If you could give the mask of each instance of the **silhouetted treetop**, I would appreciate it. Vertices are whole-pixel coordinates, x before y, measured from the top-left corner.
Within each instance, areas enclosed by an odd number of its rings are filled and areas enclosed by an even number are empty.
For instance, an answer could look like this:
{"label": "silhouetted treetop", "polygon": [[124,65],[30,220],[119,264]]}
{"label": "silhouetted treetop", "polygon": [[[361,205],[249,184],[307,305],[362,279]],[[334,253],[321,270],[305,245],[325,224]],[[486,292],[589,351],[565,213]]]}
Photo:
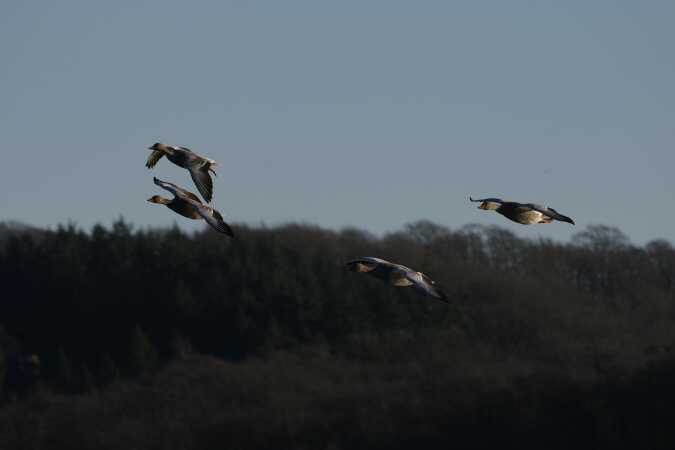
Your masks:
{"label": "silhouetted treetop", "polygon": [[[641,364],[662,349],[675,346],[675,250],[669,242],[657,240],[639,248],[616,228],[593,224],[575,235],[570,243],[523,239],[504,228],[471,224],[455,230],[423,220],[381,237],[353,227],[335,231],[308,224],[290,224],[274,227],[237,226],[238,240],[228,240],[209,230],[188,235],[175,227],[166,229],[136,229],[121,218],[110,227],[96,225],[87,233],[71,223],[51,231],[9,234],[0,250],[0,281],[4,289],[0,302],[0,320],[11,339],[0,336],[0,344],[6,363],[5,386],[30,383],[28,375],[18,376],[21,358],[34,353],[44,358],[41,377],[56,387],[70,391],[153,370],[158,364],[193,350],[234,360],[319,343],[334,352],[344,352],[353,336],[449,330],[469,342],[491,348],[495,355],[530,358],[539,363],[563,365],[589,364],[593,371],[608,364]],[[400,289],[346,271],[345,261],[359,256],[377,256],[415,268],[435,280],[447,294],[450,305],[438,304],[410,290]]]}

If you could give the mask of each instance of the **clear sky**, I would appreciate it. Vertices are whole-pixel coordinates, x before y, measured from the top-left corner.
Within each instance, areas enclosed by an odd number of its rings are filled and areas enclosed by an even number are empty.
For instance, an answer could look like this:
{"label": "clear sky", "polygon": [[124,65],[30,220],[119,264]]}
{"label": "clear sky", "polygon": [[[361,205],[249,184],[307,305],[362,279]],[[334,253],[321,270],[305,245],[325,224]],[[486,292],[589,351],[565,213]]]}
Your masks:
{"label": "clear sky", "polygon": [[[617,226],[638,244],[660,236],[675,241],[675,1],[318,1],[36,1],[4,0],[0,5],[0,220],[16,220],[47,227],[70,220],[87,229],[96,222],[107,224],[121,215],[140,227],[177,224],[191,230],[200,225],[144,200],[161,191],[151,183],[154,175],[196,191],[187,173],[163,159],[152,172],[144,167],[148,146],[157,141],[189,147],[220,162],[213,203],[229,221],[272,225],[289,221],[310,222],[333,228],[352,225],[379,233],[398,229],[406,222],[427,218],[455,229],[469,222],[503,225],[528,237],[548,236],[564,240],[591,222]],[[523,227],[468,204],[468,195],[500,197],[549,205],[578,221],[576,227],[563,223]]]}

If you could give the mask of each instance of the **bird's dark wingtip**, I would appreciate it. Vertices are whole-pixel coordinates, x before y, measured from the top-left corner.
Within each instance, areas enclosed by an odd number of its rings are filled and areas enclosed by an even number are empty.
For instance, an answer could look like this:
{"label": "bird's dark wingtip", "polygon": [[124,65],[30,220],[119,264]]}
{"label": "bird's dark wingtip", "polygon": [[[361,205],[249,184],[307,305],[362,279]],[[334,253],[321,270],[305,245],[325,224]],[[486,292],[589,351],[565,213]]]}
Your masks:
{"label": "bird's dark wingtip", "polygon": [[236,239],[236,238],[233,231],[229,225],[227,224],[223,224],[222,231],[223,233],[231,238]]}
{"label": "bird's dark wingtip", "polygon": [[449,303],[449,300],[445,292],[438,289],[437,288],[434,297],[441,301],[445,303]]}

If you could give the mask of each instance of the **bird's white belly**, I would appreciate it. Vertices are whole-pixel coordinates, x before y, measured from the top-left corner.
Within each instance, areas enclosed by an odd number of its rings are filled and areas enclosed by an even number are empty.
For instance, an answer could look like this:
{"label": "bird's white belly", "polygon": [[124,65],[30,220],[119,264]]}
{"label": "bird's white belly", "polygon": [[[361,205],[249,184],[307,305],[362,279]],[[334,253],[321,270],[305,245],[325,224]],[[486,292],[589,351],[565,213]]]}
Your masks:
{"label": "bird's white belly", "polygon": [[390,275],[390,284],[403,287],[412,285],[413,283],[401,273],[394,271],[392,271]]}
{"label": "bird's white belly", "polygon": [[541,212],[532,210],[525,211],[519,211],[516,216],[516,221],[522,224],[534,224],[540,222],[544,216]]}

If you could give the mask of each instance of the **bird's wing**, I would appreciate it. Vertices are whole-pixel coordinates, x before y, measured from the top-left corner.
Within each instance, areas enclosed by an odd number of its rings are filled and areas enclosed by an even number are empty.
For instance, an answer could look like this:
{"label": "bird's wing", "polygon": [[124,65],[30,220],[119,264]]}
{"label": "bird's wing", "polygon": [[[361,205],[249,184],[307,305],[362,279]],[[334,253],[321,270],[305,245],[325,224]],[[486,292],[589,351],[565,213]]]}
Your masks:
{"label": "bird's wing", "polygon": [[406,278],[413,283],[413,287],[419,291],[431,296],[444,302],[448,303],[447,297],[443,291],[437,287],[435,285],[434,281],[427,276],[419,272],[415,272],[411,270],[405,271]]}
{"label": "bird's wing", "polygon": [[532,209],[540,212],[546,216],[556,220],[567,222],[574,224],[574,221],[570,217],[562,215],[563,214],[558,213],[555,209],[536,204],[526,204],[526,206]]}
{"label": "bird's wing", "polygon": [[172,183],[163,181],[158,179],[159,178],[154,177],[153,180],[155,184],[172,193],[176,197],[180,198],[189,199],[198,203],[198,204],[202,204],[201,200],[194,194]]}
{"label": "bird's wing", "polygon": [[186,197],[200,204],[202,204],[201,200],[194,194],[186,190],[182,189],[181,190]]}
{"label": "bird's wing", "polygon": [[501,203],[505,203],[505,201],[501,199],[497,198],[490,198],[478,199],[474,199],[471,197],[469,197],[470,201],[473,202],[486,202]]}
{"label": "bird's wing", "polygon": [[541,211],[535,208],[534,205],[528,204],[523,204],[515,202],[506,202],[508,203],[505,207],[510,207],[519,212],[524,212],[533,211],[533,210],[541,212]]}
{"label": "bird's wing", "polygon": [[207,203],[211,201],[212,197],[213,185],[211,177],[208,172],[208,165],[204,165],[200,167],[192,166],[188,169],[193,180],[200,193]]}
{"label": "bird's wing", "polygon": [[370,257],[361,257],[347,261],[346,265],[350,266],[354,264],[360,264],[364,268],[366,273],[374,271],[379,265],[384,264],[388,264],[386,261],[378,258]]}
{"label": "bird's wing", "polygon": [[348,263],[355,262],[371,263],[380,264],[393,264],[383,259],[374,257],[369,257],[365,256],[367,257],[361,257],[348,261]]}
{"label": "bird's wing", "polygon": [[149,156],[146,163],[146,167],[149,168],[153,168],[156,164],[164,155],[164,151],[160,150],[153,150]]}
{"label": "bird's wing", "polygon": [[202,219],[203,217],[199,214],[198,209],[193,203],[181,197],[176,196],[167,206],[175,212],[185,217],[192,219]]}
{"label": "bird's wing", "polygon": [[216,230],[231,237],[234,237],[234,234],[231,228],[224,220],[221,214],[216,210],[208,206],[201,204],[198,207],[198,212],[209,224],[212,227]]}
{"label": "bird's wing", "polygon": [[170,192],[175,196],[177,196],[181,195],[180,190],[181,190],[179,187],[172,183],[163,181],[155,177],[153,177],[153,182],[158,186]]}

